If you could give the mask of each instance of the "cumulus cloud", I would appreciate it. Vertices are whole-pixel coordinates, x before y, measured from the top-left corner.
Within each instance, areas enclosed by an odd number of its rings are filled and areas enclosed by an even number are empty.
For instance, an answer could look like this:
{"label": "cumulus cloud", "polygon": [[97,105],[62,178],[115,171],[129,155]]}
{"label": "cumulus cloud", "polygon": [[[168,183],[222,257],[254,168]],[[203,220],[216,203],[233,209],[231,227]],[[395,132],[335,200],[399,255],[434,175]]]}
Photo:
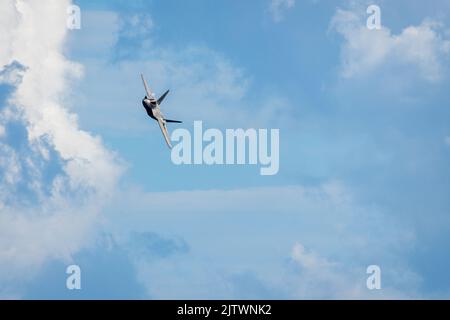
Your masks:
{"label": "cumulus cloud", "polygon": [[279,22],[283,20],[285,12],[290,9],[292,9],[295,5],[295,0],[271,0],[269,7],[269,11],[272,16],[272,18],[275,22]]}
{"label": "cumulus cloud", "polygon": [[[87,242],[103,203],[114,193],[115,187],[123,169],[115,154],[104,147],[100,138],[80,129],[78,125],[77,116],[69,110],[67,103],[71,84],[83,74],[82,66],[67,59],[64,55],[65,40],[67,35],[66,20],[66,9],[71,1],[51,1],[28,2],[9,0],[1,3],[2,18],[0,28],[8,32],[1,32],[0,77],[2,83],[14,86],[0,115],[1,125],[4,129],[0,146],[0,165],[3,173],[0,188],[0,281],[5,289],[10,279],[22,280],[25,270],[35,270],[50,258],[69,260],[72,254]],[[21,130],[25,133],[21,136],[16,133]]]}
{"label": "cumulus cloud", "polygon": [[344,40],[341,48],[342,70],[342,76],[346,78],[352,78],[371,73],[380,68],[394,70],[399,69],[406,73],[412,67],[418,76],[430,82],[436,82],[442,78],[446,67],[445,63],[450,52],[450,41],[446,37],[441,24],[431,20],[425,20],[419,25],[406,27],[398,34],[393,34],[390,29],[384,26],[379,30],[369,30],[366,26],[365,17],[354,11],[338,9],[331,21],[330,28],[343,36]]}

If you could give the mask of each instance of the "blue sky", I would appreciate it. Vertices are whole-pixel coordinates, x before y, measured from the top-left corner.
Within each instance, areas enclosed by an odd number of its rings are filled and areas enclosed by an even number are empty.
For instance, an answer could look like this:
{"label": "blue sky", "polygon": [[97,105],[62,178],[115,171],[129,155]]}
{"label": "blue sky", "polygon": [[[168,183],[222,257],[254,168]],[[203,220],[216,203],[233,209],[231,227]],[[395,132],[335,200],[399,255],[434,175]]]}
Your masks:
{"label": "blue sky", "polygon": [[[60,30],[68,0],[57,4],[45,1],[42,6],[24,5],[14,11],[14,0],[4,4],[5,21],[1,26],[16,36],[0,38],[6,53],[0,54],[0,143],[1,188],[0,197],[0,296],[34,299],[127,298],[148,299],[181,298],[263,298],[286,299],[325,298],[449,298],[450,289],[448,244],[450,240],[450,168],[450,111],[449,106],[450,2],[441,0],[426,5],[418,1],[326,1],[320,0],[196,1],[74,1],[81,9],[81,30]],[[280,128],[280,171],[274,176],[260,176],[258,166],[174,166],[157,126],[146,115],[141,103],[144,92],[138,73],[143,72],[157,94],[172,89],[161,107],[168,117],[185,120],[182,125],[169,125],[169,131],[181,126],[192,131],[194,120],[202,120],[204,128]],[[82,269],[82,290],[65,289],[65,267],[77,263]],[[367,265],[379,265],[382,271],[382,290],[366,289]],[[381,30],[367,30],[367,5],[376,3],[381,9]]]}

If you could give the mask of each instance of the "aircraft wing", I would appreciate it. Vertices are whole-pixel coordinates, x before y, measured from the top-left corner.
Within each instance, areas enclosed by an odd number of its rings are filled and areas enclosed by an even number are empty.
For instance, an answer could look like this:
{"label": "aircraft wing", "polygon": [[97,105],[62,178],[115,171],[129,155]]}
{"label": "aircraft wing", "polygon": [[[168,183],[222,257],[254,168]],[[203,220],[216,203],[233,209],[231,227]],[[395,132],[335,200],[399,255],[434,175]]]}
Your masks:
{"label": "aircraft wing", "polygon": [[146,81],[142,73],[141,76],[145,89],[146,93],[146,94],[149,99],[153,97],[153,93],[152,92],[148,86]]}
{"label": "aircraft wing", "polygon": [[165,122],[163,119],[159,118],[157,118],[157,120],[163,134],[165,140],[169,148],[172,148],[172,146],[170,141],[168,132],[166,127]]}

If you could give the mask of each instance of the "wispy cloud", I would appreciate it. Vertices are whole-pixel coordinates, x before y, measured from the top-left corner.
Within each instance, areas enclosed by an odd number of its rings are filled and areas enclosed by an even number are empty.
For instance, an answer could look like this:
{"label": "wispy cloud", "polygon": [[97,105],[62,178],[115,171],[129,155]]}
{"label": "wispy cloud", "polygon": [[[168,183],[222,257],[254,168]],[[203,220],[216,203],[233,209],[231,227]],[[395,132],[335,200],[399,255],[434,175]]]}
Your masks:
{"label": "wispy cloud", "polygon": [[282,21],[286,12],[287,11],[295,7],[295,0],[271,0],[269,7],[269,11],[272,17],[273,21],[278,22]]}
{"label": "wispy cloud", "polygon": [[[98,32],[95,37],[101,39],[110,37],[117,41],[108,48],[102,46],[102,54],[98,55],[96,50],[87,60],[85,81],[81,85],[79,111],[85,122],[90,126],[98,128],[141,132],[145,128],[142,124],[142,112],[139,106],[139,100],[142,96],[142,86],[138,75],[142,72],[146,75],[148,83],[157,94],[171,88],[170,94],[164,102],[165,109],[186,123],[201,119],[211,126],[255,127],[268,126],[275,127],[291,123],[292,106],[287,98],[276,92],[262,92],[251,99],[247,98],[256,88],[252,88],[252,75],[222,54],[203,45],[188,45],[178,48],[159,46],[148,46],[152,43],[151,26],[141,31],[139,26],[133,27],[133,17],[120,17],[108,19],[109,28],[92,28]],[[74,50],[83,50],[90,42],[91,35],[79,35]],[[95,15],[114,17],[113,13],[96,13],[87,15],[95,25]],[[152,21],[149,15],[135,17],[140,21]],[[111,68],[111,62],[107,57],[111,58],[111,52],[115,52],[112,58],[115,68]],[[115,30],[116,36],[110,36],[110,30]],[[103,98],[106,94],[111,98],[107,101]],[[95,113],[91,107],[91,103],[96,106]],[[108,112],[108,118],[103,116],[103,112]],[[124,113],[124,106],[131,108]],[[86,105],[82,100],[89,101]]]}
{"label": "wispy cloud", "polygon": [[[113,206],[121,213],[133,203],[134,213],[126,217],[127,227],[133,229],[152,221],[166,219],[172,221],[190,219],[192,231],[181,231],[193,252],[163,260],[139,262],[138,267],[140,275],[152,296],[160,298],[197,298],[203,295],[219,298],[240,298],[239,292],[234,294],[229,279],[237,272],[248,271],[256,275],[262,287],[275,288],[280,295],[292,298],[320,298],[405,297],[408,290],[414,293],[419,277],[407,267],[405,252],[414,242],[413,232],[379,209],[358,204],[351,191],[340,182],[331,182],[318,186],[299,186],[267,187],[227,190],[206,190],[171,192],[143,192],[135,189],[124,192],[121,201]],[[378,263],[384,266],[384,274],[387,285],[383,292],[369,292],[365,286],[366,275],[365,270],[368,264]],[[221,251],[219,256],[199,245],[204,240],[204,236],[192,236],[202,230],[211,230],[211,234],[207,235],[210,246],[218,248],[229,245],[229,231],[250,225],[252,229],[251,242],[247,233],[232,232],[233,242],[246,244],[228,252]],[[271,260],[280,259],[269,266],[259,264],[261,257],[258,253],[263,248]],[[246,258],[232,267],[226,267],[223,261],[242,256]],[[277,236],[276,245],[270,235],[279,228],[283,228],[283,236]],[[184,287],[193,288],[200,278],[203,285],[187,292]],[[208,292],[212,283],[219,283],[215,292]],[[297,239],[295,244],[289,241],[290,250],[283,243],[292,238]],[[282,247],[286,250],[285,255],[279,256],[273,251],[279,252]],[[289,258],[290,267],[280,263]],[[161,287],[162,282],[171,283],[170,287]],[[159,208],[157,212],[149,213],[151,207]],[[182,227],[172,223],[170,229]],[[286,229],[286,222],[292,227]],[[212,265],[206,261],[216,261]],[[164,268],[164,273],[156,272]]]}
{"label": "wispy cloud", "polygon": [[[338,262],[332,262],[313,251],[306,249],[299,241],[293,245],[291,253],[291,262],[294,264],[293,273],[289,275],[289,285],[292,296],[298,299],[309,299],[314,298],[325,299],[378,299],[382,298],[399,299],[404,299],[410,297],[417,297],[417,291],[419,280],[418,275],[408,269],[396,268],[387,270],[388,275],[382,274],[385,280],[388,278],[390,283],[380,290],[369,290],[366,286],[366,280],[368,275],[365,273],[367,265],[349,264],[345,264]],[[401,290],[397,286],[403,287]]]}

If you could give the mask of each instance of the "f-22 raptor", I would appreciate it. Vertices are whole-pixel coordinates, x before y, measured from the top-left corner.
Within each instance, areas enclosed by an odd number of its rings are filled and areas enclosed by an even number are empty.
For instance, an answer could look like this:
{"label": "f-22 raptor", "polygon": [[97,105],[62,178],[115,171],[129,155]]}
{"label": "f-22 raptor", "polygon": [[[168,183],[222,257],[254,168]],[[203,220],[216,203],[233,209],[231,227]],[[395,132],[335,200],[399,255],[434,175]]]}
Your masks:
{"label": "f-22 raptor", "polygon": [[142,101],[142,103],[148,115],[153,119],[157,121],[163,134],[165,140],[169,148],[173,148],[172,147],[168,132],[166,125],[166,123],[182,123],[182,121],[166,119],[163,115],[160,109],[160,105],[166,96],[170,92],[168,90],[160,97],[156,100],[154,93],[150,89],[142,73],[141,76],[145,88],[146,94]]}

